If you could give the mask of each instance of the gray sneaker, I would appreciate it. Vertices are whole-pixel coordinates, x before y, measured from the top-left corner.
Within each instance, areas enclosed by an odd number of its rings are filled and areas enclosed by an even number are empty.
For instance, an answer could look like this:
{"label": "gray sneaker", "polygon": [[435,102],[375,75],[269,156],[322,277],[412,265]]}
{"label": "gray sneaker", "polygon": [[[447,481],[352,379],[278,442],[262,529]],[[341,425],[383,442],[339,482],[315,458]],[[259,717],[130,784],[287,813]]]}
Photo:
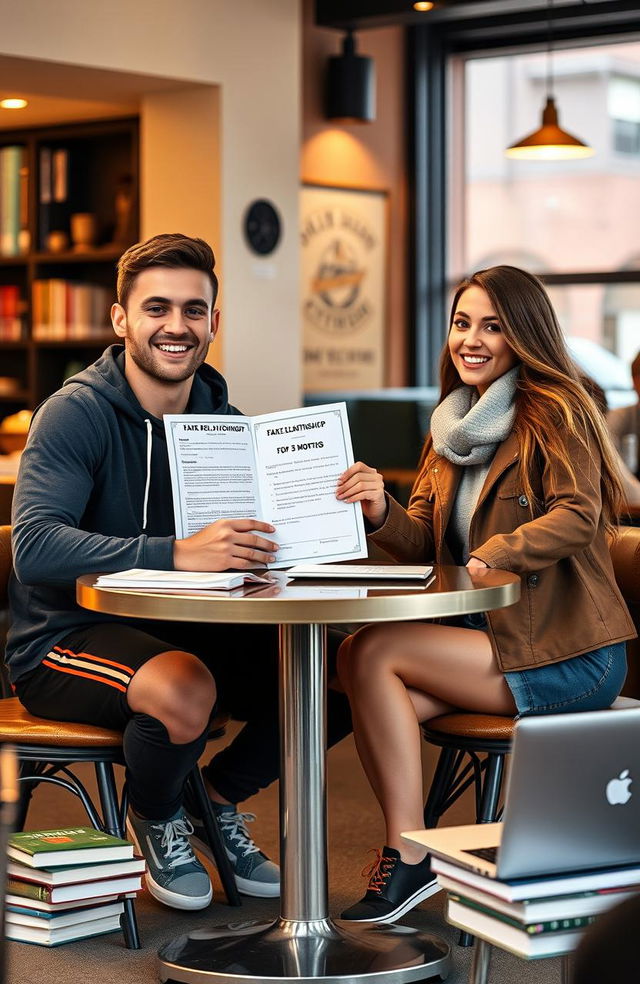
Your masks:
{"label": "gray sneaker", "polygon": [[206,907],[212,899],[212,886],[208,875],[202,864],[196,859],[189,841],[193,828],[181,808],[171,819],[163,821],[149,821],[130,814],[127,821],[127,829],[138,850],[145,858],[147,864],[146,883],[149,892],[159,901],[173,908],[189,910],[198,910]]}
{"label": "gray sneaker", "polygon": [[[280,871],[278,866],[273,862],[259,849],[250,836],[246,824],[256,819],[255,814],[238,812],[236,805],[222,805],[212,802],[212,808],[220,829],[227,854],[231,862],[237,887],[240,892],[251,897],[267,898],[278,897],[280,893]],[[188,804],[187,814],[194,828],[194,833],[191,838],[192,844],[215,864],[202,820],[190,812]]]}

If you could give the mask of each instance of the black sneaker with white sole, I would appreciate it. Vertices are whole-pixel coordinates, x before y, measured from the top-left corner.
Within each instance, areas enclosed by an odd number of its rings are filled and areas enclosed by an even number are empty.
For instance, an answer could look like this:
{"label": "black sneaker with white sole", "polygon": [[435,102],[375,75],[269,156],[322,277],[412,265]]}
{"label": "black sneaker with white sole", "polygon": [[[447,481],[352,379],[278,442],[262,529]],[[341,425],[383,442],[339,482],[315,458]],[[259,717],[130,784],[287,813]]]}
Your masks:
{"label": "black sneaker with white sole", "polygon": [[431,871],[428,857],[418,864],[409,864],[402,861],[399,851],[386,846],[381,850],[376,850],[377,857],[370,867],[363,870],[363,876],[370,878],[367,891],[361,900],[341,913],[341,919],[362,922],[393,923],[421,902],[440,890],[437,880]]}
{"label": "black sneaker with white sole", "polygon": [[159,901],[172,908],[190,910],[198,910],[207,907],[212,899],[212,886],[206,870],[194,854],[188,838],[194,830],[181,809],[169,820],[153,821],[143,819],[130,812],[127,822],[128,832],[138,851],[145,857],[147,868],[145,877],[147,889]]}

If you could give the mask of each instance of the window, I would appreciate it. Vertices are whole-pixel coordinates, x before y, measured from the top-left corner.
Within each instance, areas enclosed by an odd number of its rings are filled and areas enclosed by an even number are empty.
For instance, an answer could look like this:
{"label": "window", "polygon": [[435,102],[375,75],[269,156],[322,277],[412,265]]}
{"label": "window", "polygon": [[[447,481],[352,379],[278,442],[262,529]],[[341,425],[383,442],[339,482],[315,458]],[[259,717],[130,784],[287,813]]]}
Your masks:
{"label": "window", "polygon": [[554,89],[561,127],[590,144],[596,152],[592,159],[535,163],[505,158],[504,148],[539,127],[546,93],[546,59],[544,53],[520,53],[488,57],[460,56],[455,60],[451,121],[460,121],[451,146],[463,148],[459,165],[453,158],[450,194],[449,281],[453,282],[473,270],[499,263],[513,263],[540,274],[548,284],[566,334],[606,349],[624,365],[640,347],[640,255],[638,251],[638,217],[640,213],[640,42],[553,50]]}
{"label": "window", "polygon": [[619,77],[612,77],[609,83],[608,100],[608,110],[613,124],[613,147],[616,153],[640,156],[640,78]]}

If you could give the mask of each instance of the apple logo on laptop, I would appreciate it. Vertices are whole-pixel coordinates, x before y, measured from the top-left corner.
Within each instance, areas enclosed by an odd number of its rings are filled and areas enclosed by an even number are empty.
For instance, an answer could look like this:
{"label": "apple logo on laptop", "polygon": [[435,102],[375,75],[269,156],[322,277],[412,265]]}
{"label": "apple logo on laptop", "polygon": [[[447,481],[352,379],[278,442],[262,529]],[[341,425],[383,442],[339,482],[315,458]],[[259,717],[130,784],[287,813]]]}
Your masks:
{"label": "apple logo on laptop", "polygon": [[627,769],[622,771],[618,777],[609,781],[606,787],[606,797],[610,805],[626,804],[632,796],[629,787],[633,780],[629,776],[629,770]]}

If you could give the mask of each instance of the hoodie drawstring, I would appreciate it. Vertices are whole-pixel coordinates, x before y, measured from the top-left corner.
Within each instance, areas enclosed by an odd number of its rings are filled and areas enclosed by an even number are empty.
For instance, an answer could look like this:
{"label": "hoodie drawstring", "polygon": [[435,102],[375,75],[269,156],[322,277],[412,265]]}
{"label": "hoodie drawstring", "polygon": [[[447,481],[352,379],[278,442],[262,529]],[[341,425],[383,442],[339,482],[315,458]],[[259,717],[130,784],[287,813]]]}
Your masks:
{"label": "hoodie drawstring", "polygon": [[152,422],[147,418],[145,418],[146,429],[147,433],[147,448],[146,461],[147,469],[144,496],[143,505],[142,528],[145,531],[147,524],[147,512],[150,487],[151,475],[152,436]]}

